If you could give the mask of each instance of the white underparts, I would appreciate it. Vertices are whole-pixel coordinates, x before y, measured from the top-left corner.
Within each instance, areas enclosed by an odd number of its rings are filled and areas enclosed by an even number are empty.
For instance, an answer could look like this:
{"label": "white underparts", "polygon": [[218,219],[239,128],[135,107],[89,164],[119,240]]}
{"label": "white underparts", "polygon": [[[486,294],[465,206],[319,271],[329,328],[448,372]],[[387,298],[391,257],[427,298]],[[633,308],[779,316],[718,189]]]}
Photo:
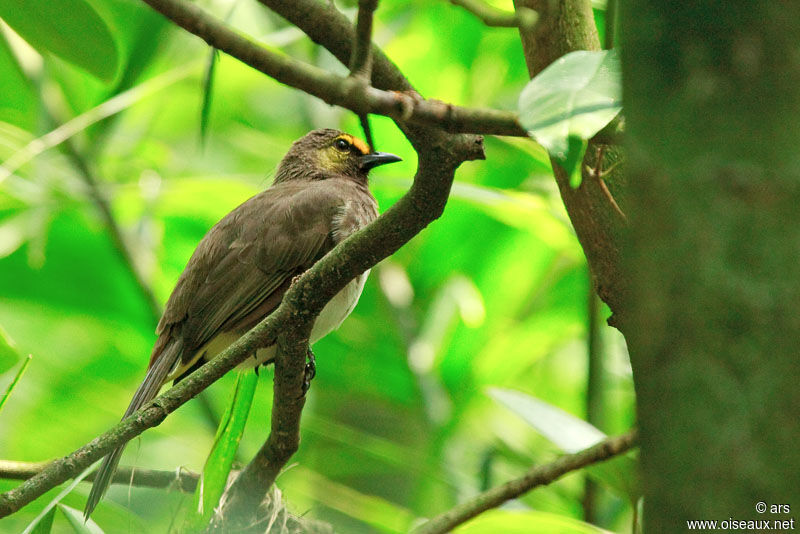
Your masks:
{"label": "white underparts", "polygon": [[[353,280],[338,293],[331,300],[323,309],[314,324],[310,337],[310,344],[314,344],[332,331],[338,328],[354,309],[363,290],[369,270]],[[274,359],[276,347],[274,345],[263,349],[259,349],[255,357],[250,357],[241,364],[239,368],[251,368]],[[212,357],[226,348],[238,338],[235,334],[227,333],[216,337],[214,342],[208,344],[206,358]],[[224,336],[229,339],[219,339]],[[215,343],[218,339],[220,343]],[[216,348],[216,352],[211,351]]]}

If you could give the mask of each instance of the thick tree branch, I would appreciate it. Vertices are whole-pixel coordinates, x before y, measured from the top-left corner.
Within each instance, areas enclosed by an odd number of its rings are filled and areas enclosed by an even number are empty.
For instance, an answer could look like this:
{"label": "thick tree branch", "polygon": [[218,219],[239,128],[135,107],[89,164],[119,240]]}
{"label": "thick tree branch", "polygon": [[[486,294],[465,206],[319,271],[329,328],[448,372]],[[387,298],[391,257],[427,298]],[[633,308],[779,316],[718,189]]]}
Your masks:
{"label": "thick tree branch", "polygon": [[384,91],[368,85],[365,81],[352,77],[342,77],[270,50],[251,39],[230,29],[221,21],[209,15],[193,4],[179,0],[144,0],[149,5],[180,26],[203,39],[210,45],[221,50],[282,83],[294,87],[319,98],[330,104],[345,107],[362,116],[369,113],[384,115],[401,121],[435,126],[452,133],[474,133],[515,136],[525,136],[527,132],[518,125],[516,113],[490,109],[467,108],[432,100],[424,100],[414,93],[404,93],[411,88],[406,82],[393,91]]}
{"label": "thick tree branch", "polygon": [[536,12],[531,10],[519,10],[515,13],[502,10],[488,4],[480,0],[449,0],[451,4],[461,7],[483,22],[486,26],[495,27],[509,27],[514,28],[518,27],[531,28],[534,26],[538,18]]}
{"label": "thick tree branch", "polygon": [[[200,474],[187,470],[169,471],[134,468],[129,466],[123,466],[118,468],[112,481],[113,484],[130,485],[141,487],[160,488],[174,488],[187,493],[193,493],[200,478]],[[14,480],[26,480],[36,475],[52,462],[26,462],[6,460],[0,460],[0,478]],[[95,473],[90,473],[82,482],[90,482],[94,480]]]}
{"label": "thick tree branch", "polygon": [[625,434],[607,439],[578,453],[563,456],[548,464],[531,468],[525,475],[484,492],[440,515],[433,518],[414,530],[414,534],[438,534],[447,532],[483,512],[496,507],[537,487],[548,485],[568,473],[611,458],[629,450],[636,444],[637,432],[633,430]]}

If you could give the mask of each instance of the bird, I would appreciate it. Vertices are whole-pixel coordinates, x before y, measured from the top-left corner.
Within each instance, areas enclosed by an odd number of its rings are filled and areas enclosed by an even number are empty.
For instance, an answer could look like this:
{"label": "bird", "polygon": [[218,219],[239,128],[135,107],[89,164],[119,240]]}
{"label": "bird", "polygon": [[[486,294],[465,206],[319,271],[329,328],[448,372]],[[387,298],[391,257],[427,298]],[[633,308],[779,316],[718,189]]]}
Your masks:
{"label": "bird", "polygon": [[[210,229],[195,249],[168,300],[156,329],[157,336],[146,373],[123,416],[123,420],[154,398],[166,383],[179,381],[223,350],[276,309],[293,280],[308,269],[341,241],[376,218],[378,214],[377,204],[368,187],[368,172],[375,167],[402,160],[394,154],[373,151],[365,142],[347,133],[332,128],[312,131],[294,142],[277,167],[272,185],[235,208]],[[312,327],[309,342],[313,344],[339,326],[355,307],[368,275],[368,270],[351,281],[323,308]],[[104,495],[116,470],[124,448],[125,443],[107,455],[97,473],[83,515],[88,518]],[[274,361],[276,348],[274,344],[258,350],[243,365],[257,367]],[[310,362],[306,369],[306,381],[315,373],[313,355],[309,349]]]}

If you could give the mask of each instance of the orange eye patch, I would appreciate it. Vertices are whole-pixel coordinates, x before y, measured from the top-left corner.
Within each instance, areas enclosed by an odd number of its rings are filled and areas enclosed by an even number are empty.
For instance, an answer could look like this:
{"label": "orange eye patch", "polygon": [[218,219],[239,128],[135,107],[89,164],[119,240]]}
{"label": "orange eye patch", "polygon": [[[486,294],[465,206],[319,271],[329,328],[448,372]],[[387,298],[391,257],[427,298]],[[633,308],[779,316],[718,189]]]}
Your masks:
{"label": "orange eye patch", "polygon": [[344,134],[339,137],[345,140],[353,146],[359,151],[363,154],[369,154],[370,150],[369,146],[361,140],[351,135],[347,134]]}

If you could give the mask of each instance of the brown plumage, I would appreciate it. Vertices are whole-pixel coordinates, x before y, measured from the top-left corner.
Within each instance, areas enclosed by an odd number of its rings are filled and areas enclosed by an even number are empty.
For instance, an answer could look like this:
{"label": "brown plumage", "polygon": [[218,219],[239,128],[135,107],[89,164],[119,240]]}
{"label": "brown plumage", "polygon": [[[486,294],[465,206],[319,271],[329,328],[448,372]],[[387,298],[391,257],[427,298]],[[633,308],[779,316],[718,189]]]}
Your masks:
{"label": "brown plumage", "polygon": [[[293,277],[305,271],[339,242],[377,217],[377,205],[368,188],[367,173],[374,166],[401,160],[392,154],[372,153],[363,142],[336,129],[314,130],[294,143],[279,166],[272,186],[243,203],[218,222],[199,243],[169,298],[156,331],[158,335],[145,378],[135,393],[123,419],[154,398],[166,382],[180,379],[226,348],[232,342],[272,312],[279,304]],[[368,272],[355,279],[323,309],[313,328],[310,341],[314,342],[338,326],[354,308]],[[108,454],[99,470],[85,508],[85,517],[89,516],[107,489],[125,445]],[[260,351],[249,362],[254,365],[271,362],[275,354],[273,346]]]}

